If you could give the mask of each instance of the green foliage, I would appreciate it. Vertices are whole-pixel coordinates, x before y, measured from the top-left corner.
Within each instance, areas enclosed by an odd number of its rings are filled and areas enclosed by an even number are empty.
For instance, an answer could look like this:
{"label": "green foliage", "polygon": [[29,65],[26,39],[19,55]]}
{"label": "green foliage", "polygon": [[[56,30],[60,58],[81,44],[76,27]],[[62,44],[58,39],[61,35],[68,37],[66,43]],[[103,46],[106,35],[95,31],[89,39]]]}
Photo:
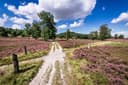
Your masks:
{"label": "green foliage", "polygon": [[90,39],[95,40],[99,38],[98,36],[98,32],[96,31],[94,31],[90,33],[89,36]]}
{"label": "green foliage", "polygon": [[[74,38],[83,39],[88,39],[88,34],[83,34],[72,32],[70,32],[70,38]],[[58,34],[57,33],[57,37],[60,38],[65,38],[66,40],[65,34],[66,36],[66,32]]]}
{"label": "green foliage", "polygon": [[41,35],[44,40],[53,39],[54,40],[56,36],[56,31],[57,31],[55,27],[54,16],[49,12],[42,11],[42,12],[37,15],[39,16],[41,20],[40,24],[41,30]]}
{"label": "green foliage", "polygon": [[125,36],[121,34],[120,36],[119,34],[119,39],[123,39],[124,37]]}
{"label": "green foliage", "polygon": [[123,34],[117,35],[119,34],[115,34],[114,37],[116,39],[124,39],[124,35]]}
{"label": "green foliage", "polygon": [[110,30],[106,24],[105,24],[100,27],[99,38],[102,40],[104,40],[111,37],[111,28]]}
{"label": "green foliage", "polygon": [[47,40],[50,38],[50,29],[48,27],[44,27],[41,31],[41,37],[44,38],[42,39],[46,41]]}
{"label": "green foliage", "polygon": [[30,37],[32,33],[31,26],[28,22],[27,24],[26,22],[25,27],[23,34],[25,37]]}
{"label": "green foliage", "polygon": [[23,30],[15,29],[8,28],[2,27],[0,27],[0,36],[3,37],[13,37],[22,36]]}
{"label": "green foliage", "polygon": [[40,27],[38,23],[33,23],[32,28],[32,37],[37,39],[38,38],[41,36],[41,32]]}
{"label": "green foliage", "polygon": [[6,33],[6,31],[4,27],[0,27],[0,36],[5,36],[3,37],[7,36]]}
{"label": "green foliage", "polygon": [[66,36],[66,40],[69,40],[70,36],[70,31],[71,30],[67,29]]}
{"label": "green foliage", "polygon": [[118,38],[118,34],[115,34],[114,37],[116,40]]}

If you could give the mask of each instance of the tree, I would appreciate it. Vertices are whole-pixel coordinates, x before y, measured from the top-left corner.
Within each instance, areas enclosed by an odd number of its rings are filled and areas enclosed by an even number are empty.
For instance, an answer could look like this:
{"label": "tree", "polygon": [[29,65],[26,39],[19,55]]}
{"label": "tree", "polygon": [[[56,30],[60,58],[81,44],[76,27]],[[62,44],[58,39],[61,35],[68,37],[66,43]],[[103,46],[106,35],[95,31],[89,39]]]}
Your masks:
{"label": "tree", "polygon": [[98,39],[98,32],[96,31],[94,31],[90,33],[89,38],[93,40]]}
{"label": "tree", "polygon": [[[42,11],[42,12],[37,15],[41,18],[39,19],[41,19],[40,26],[41,27],[41,35],[43,39],[53,39],[54,40],[56,36],[56,31],[57,31],[55,27],[54,16],[49,12]],[[42,33],[46,33],[44,34],[42,34]],[[43,32],[44,31],[46,32]]]}
{"label": "tree", "polygon": [[49,39],[50,35],[49,36],[50,31],[48,27],[44,27],[46,28],[41,29],[41,36],[43,39],[43,40],[47,41]]}
{"label": "tree", "polygon": [[118,38],[118,34],[115,34],[114,37],[116,40]]}
{"label": "tree", "polygon": [[40,37],[41,35],[40,36],[41,32],[41,31],[38,23],[33,23],[32,28],[32,37],[36,39]]}
{"label": "tree", "polygon": [[71,30],[67,29],[66,34],[66,40],[69,40],[70,36],[70,31]]}
{"label": "tree", "polygon": [[6,37],[7,35],[6,36],[6,31],[4,27],[0,27],[0,36]]}
{"label": "tree", "polygon": [[110,30],[106,24],[102,25],[100,28],[100,33],[99,31],[100,37],[101,38],[99,39],[104,40],[111,37],[111,28]]}
{"label": "tree", "polygon": [[30,37],[31,35],[32,29],[31,31],[31,26],[28,22],[27,24],[26,22],[25,27],[23,34],[25,37]]}
{"label": "tree", "polygon": [[121,34],[120,36],[119,34],[119,39],[123,39],[124,37],[125,36]]}

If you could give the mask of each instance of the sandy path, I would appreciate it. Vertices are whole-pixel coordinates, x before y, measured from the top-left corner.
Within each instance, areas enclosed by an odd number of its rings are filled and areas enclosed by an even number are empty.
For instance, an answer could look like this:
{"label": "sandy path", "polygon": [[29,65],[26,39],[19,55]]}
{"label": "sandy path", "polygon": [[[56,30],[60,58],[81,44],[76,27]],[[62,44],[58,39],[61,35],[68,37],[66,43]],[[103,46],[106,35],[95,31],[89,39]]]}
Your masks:
{"label": "sandy path", "polygon": [[[43,57],[44,62],[39,70],[39,71],[35,77],[30,83],[29,85],[52,85],[54,77],[56,72],[55,64],[58,60],[61,66],[64,64],[64,59],[65,55],[62,50],[61,46],[57,43],[53,42],[52,44],[51,51],[50,51],[48,56]],[[63,84],[61,85],[66,85],[65,82],[62,71],[61,67],[60,69],[61,73],[60,71],[61,78],[59,79],[61,79]],[[49,70],[50,69],[52,70]]]}

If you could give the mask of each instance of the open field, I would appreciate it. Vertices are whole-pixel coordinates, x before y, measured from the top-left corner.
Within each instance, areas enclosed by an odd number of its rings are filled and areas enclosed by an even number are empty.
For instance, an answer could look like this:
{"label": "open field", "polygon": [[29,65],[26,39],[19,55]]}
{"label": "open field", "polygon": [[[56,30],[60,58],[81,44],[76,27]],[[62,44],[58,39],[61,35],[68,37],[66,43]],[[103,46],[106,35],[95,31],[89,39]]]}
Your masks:
{"label": "open field", "polygon": [[4,57],[9,56],[13,53],[19,54],[17,53],[23,53],[24,51],[23,47],[26,46],[29,53],[30,52],[35,52],[43,50],[47,51],[49,48],[49,46],[50,42],[40,41],[42,40],[37,40],[30,38],[0,38],[0,58]]}
{"label": "open field", "polygon": [[99,40],[95,40],[81,39],[76,39],[78,40],[74,39],[76,40],[67,40],[69,41],[65,40],[58,40],[58,43],[64,48],[71,48],[78,47],[82,45],[85,45],[91,43],[97,42]]}
{"label": "open field", "polygon": [[[49,46],[50,46],[50,42],[47,42],[33,39],[23,38],[0,38],[0,85],[28,85],[31,80],[36,74],[37,73],[39,68],[43,62],[42,60],[42,56],[44,56],[48,54]],[[20,68],[20,73],[14,74],[13,71],[13,67],[11,63],[12,63],[11,54],[14,53],[18,55],[18,57]],[[26,46],[27,46],[27,52],[28,50],[27,56],[24,52],[23,47]]]}
{"label": "open field", "polygon": [[[65,51],[68,57],[67,56],[67,60],[70,64],[72,68],[73,75],[76,75],[73,78],[76,80],[80,80],[75,82],[78,83],[75,85],[127,85],[128,83],[128,64],[127,56],[128,54],[128,46],[127,48],[126,43],[120,42],[111,41],[111,43],[107,43],[101,46],[91,45],[95,47],[88,48],[85,46],[81,48],[67,49]],[[125,47],[124,45],[125,43]]]}
{"label": "open field", "polygon": [[[18,57],[20,62],[20,67],[21,71],[25,69],[28,69],[24,71],[17,74],[13,74],[12,70],[13,71],[10,57],[3,57],[0,61],[0,75],[4,78],[0,77],[0,85],[35,85],[35,84],[39,85],[40,83],[44,84],[55,85],[63,85],[61,84],[68,85],[127,85],[128,83],[128,44],[126,39],[124,43],[123,40],[99,41],[85,40],[81,40],[77,39],[79,40],[75,40],[75,46],[73,45],[74,41],[73,40],[63,41],[58,41],[58,43],[55,42],[51,43],[48,42],[48,44],[51,48],[51,49],[48,55],[48,50],[49,46],[45,51],[40,50],[32,52],[30,50],[26,56],[24,53],[19,53]],[[4,81],[7,79],[8,83]],[[45,56],[43,57],[41,59],[41,56]],[[36,47],[36,44],[31,45],[35,45]],[[41,41],[40,41],[38,42],[43,42]],[[12,79],[9,78],[13,77],[12,78]],[[60,47],[62,46],[63,48]],[[35,40],[38,43],[37,41]]]}

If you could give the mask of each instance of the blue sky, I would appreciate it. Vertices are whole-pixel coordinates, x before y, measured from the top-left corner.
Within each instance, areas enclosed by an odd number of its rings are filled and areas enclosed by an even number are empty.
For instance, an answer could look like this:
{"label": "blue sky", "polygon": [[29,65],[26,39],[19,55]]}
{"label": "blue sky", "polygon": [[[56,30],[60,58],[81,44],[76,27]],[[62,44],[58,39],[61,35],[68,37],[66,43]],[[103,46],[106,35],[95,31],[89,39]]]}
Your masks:
{"label": "blue sky", "polygon": [[31,23],[34,21],[39,21],[39,17],[36,14],[44,10],[50,12],[55,16],[56,26],[58,30],[58,33],[66,31],[68,28],[72,31],[82,33],[88,33],[92,31],[98,30],[101,25],[104,24],[108,24],[109,28],[113,29],[112,30],[112,34],[118,33],[119,34],[124,34],[127,38],[128,36],[128,0],[74,0],[76,1],[72,0],[1,0],[0,3],[0,26],[10,27],[16,29],[23,29],[25,23]]}

